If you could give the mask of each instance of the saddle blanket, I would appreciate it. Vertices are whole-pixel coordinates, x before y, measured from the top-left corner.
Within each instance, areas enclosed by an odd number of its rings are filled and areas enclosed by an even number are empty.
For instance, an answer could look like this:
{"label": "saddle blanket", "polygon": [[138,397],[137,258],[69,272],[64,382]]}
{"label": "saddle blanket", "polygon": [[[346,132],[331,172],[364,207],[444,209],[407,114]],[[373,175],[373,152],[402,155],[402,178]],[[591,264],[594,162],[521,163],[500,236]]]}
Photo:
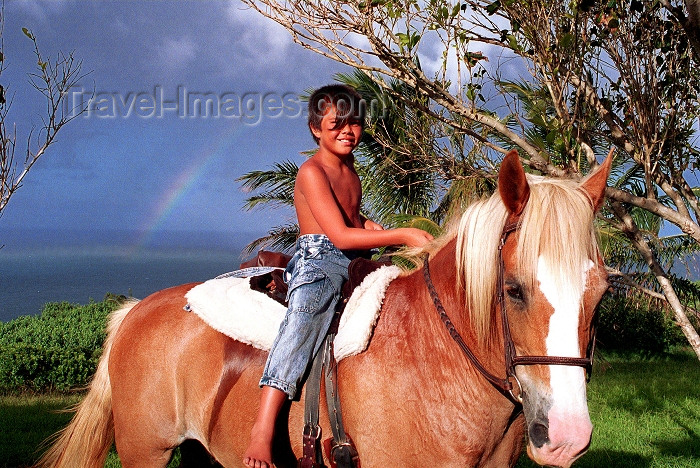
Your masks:
{"label": "saddle blanket", "polygon": [[[196,314],[217,331],[237,340],[265,351],[270,349],[286,312],[286,308],[265,294],[251,289],[247,277],[242,278],[235,274],[225,274],[205,282],[188,291],[184,297],[189,301],[186,309]],[[372,332],[377,321],[387,286],[403,271],[399,267],[391,265],[382,267],[366,276],[362,282],[354,291],[346,306],[340,321],[338,332],[334,340],[334,348],[336,360],[357,354],[365,350],[368,345]]]}

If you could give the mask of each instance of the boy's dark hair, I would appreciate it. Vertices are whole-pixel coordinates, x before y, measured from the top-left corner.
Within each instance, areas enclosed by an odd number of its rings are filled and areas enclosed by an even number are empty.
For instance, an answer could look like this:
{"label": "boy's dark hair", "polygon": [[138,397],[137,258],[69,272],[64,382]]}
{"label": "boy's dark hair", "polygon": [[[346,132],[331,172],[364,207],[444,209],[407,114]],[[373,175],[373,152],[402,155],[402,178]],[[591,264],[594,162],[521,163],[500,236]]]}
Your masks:
{"label": "boy's dark hair", "polygon": [[[309,127],[317,130],[321,129],[321,122],[329,107],[332,106],[336,108],[337,122],[334,129],[340,128],[346,125],[350,120],[357,121],[364,127],[364,122],[366,110],[366,102],[358,92],[350,86],[338,84],[334,84],[321,87],[312,93],[308,101],[308,123]],[[312,133],[314,140],[319,144],[319,139]]]}

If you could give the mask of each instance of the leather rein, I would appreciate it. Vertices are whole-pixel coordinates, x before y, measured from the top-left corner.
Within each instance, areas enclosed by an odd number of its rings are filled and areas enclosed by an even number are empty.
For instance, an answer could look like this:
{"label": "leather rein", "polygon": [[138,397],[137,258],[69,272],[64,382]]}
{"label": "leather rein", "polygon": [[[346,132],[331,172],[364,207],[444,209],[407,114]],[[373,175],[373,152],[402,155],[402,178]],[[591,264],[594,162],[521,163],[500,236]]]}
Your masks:
{"label": "leather rein", "polygon": [[[494,375],[485,368],[464,341],[447,314],[440,300],[430,275],[429,266],[429,260],[427,253],[423,266],[425,282],[435,307],[449,334],[478,371],[499,391],[516,405],[522,405],[522,387],[515,373],[516,366],[523,365],[560,365],[584,367],[587,373],[587,380],[591,377],[595,344],[596,326],[592,326],[591,337],[588,344],[585,358],[557,356],[518,356],[513,341],[507,314],[505,296],[505,267],[502,250],[509,235],[519,229],[519,223],[517,219],[515,221],[507,222],[502,232],[498,249],[499,253],[498,280],[499,289],[497,298],[500,305],[504,340],[505,369],[506,377],[504,378]],[[513,380],[519,388],[517,395],[514,391]]]}

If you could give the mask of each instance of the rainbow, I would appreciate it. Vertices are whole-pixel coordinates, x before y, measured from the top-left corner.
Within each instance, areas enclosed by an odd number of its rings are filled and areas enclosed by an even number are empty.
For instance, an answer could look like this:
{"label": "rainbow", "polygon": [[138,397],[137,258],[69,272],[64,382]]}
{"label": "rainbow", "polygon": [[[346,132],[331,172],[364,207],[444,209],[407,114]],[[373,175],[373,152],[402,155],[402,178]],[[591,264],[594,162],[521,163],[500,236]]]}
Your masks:
{"label": "rainbow", "polygon": [[229,149],[236,137],[241,126],[232,128],[228,127],[213,141],[217,142],[203,149],[193,158],[191,163],[179,173],[165,191],[159,196],[145,221],[138,230],[140,234],[133,246],[129,251],[130,256],[135,256],[146,247],[151,244],[156,235],[161,229],[168,219],[198,180],[213,166],[216,161],[229,154]]}

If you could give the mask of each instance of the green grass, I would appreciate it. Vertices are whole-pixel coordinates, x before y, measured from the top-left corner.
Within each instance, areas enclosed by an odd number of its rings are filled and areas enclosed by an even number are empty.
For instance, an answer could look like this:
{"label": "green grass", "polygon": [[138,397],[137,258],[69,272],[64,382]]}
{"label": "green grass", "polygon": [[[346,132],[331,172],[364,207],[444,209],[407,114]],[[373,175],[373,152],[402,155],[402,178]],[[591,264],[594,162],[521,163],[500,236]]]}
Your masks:
{"label": "green grass", "polygon": [[29,466],[37,457],[36,453],[42,442],[52,434],[69,422],[71,414],[58,411],[80,402],[80,396],[74,395],[65,396],[24,395],[20,396],[0,396],[0,467],[4,468]]}
{"label": "green grass", "polygon": [[[573,467],[582,468],[700,468],[700,363],[693,353],[681,353],[672,356],[649,358],[609,356],[598,359],[592,380],[588,387],[589,409],[594,426],[593,440],[589,451]],[[537,466],[524,456],[518,464],[518,468],[528,468]]]}
{"label": "green grass", "polygon": [[[589,407],[594,426],[593,440],[589,452],[575,464],[574,468],[700,468],[700,364],[694,354],[686,352],[664,357],[646,358],[631,356],[598,356],[594,375],[589,387]],[[26,467],[36,460],[36,451],[42,441],[67,423],[71,414],[56,412],[79,401],[79,395],[59,396],[40,396],[0,396],[0,468]],[[524,455],[518,463],[517,468],[531,468],[537,466]],[[119,468],[120,464],[115,453],[111,453],[105,467]],[[170,466],[178,466],[175,459]]]}
{"label": "green grass", "polygon": [[[56,394],[52,395],[43,395],[28,394],[16,396],[14,395],[0,396],[0,468],[25,468],[30,466],[39,458],[44,442],[57,431],[69,423],[72,413],[63,410],[80,402],[82,395],[77,394],[67,395]],[[122,468],[119,459],[113,447],[105,464],[105,468]],[[179,463],[179,457],[177,453],[169,466],[176,467]]]}

